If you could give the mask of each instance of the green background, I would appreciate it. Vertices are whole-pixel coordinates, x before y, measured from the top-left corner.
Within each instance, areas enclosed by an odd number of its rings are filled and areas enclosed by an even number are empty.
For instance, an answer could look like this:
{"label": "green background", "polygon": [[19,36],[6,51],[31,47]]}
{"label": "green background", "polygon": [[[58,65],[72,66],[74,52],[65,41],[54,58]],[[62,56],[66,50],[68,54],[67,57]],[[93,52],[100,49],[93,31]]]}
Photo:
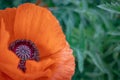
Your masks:
{"label": "green background", "polygon": [[[76,66],[75,73],[73,77],[72,76],[72,80],[120,80],[120,4],[119,0],[41,0],[41,2],[40,6],[44,6],[48,7],[57,18],[60,22],[62,26],[62,28],[66,36],[66,38],[69,43],[71,47],[74,51],[73,56],[74,54],[76,61],[75,59]],[[4,9],[8,7],[16,7],[21,4],[28,2],[34,3],[37,1],[35,0],[0,0],[0,9]]]}

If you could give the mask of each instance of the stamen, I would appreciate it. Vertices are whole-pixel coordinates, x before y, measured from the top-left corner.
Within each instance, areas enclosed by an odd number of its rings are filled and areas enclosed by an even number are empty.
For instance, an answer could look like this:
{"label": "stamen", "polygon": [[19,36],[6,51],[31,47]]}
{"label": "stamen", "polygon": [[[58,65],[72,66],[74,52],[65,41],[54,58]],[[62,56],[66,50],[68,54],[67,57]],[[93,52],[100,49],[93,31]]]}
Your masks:
{"label": "stamen", "polygon": [[25,66],[26,60],[32,60],[39,61],[40,60],[39,57],[39,52],[37,48],[33,42],[29,40],[17,40],[13,42],[9,45],[9,49],[13,52],[20,58],[20,63],[19,61],[18,68],[20,68],[24,73],[26,69]]}

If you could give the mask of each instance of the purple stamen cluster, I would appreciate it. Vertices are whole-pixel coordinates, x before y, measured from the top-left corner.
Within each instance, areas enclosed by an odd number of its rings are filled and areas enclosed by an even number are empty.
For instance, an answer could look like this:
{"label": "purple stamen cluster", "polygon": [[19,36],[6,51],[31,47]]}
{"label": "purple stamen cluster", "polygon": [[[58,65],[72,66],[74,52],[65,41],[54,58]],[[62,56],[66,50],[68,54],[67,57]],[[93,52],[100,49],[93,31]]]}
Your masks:
{"label": "purple stamen cluster", "polygon": [[26,60],[32,60],[39,61],[39,52],[37,48],[33,42],[29,40],[17,40],[13,42],[9,45],[9,49],[13,52],[20,58],[20,63],[19,61],[18,68],[20,68],[24,73],[26,69],[25,66]]}

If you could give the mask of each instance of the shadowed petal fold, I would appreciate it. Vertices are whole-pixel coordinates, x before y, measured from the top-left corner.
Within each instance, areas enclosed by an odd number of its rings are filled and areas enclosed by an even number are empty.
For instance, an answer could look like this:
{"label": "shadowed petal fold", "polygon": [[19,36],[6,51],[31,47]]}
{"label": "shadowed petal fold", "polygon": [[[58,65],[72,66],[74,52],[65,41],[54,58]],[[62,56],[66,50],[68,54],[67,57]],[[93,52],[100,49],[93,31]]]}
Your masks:
{"label": "shadowed petal fold", "polygon": [[16,12],[16,8],[8,8],[4,10],[0,10],[0,14],[5,24],[5,27],[8,32],[12,35],[13,35],[14,31],[13,32],[14,28],[14,24]]}

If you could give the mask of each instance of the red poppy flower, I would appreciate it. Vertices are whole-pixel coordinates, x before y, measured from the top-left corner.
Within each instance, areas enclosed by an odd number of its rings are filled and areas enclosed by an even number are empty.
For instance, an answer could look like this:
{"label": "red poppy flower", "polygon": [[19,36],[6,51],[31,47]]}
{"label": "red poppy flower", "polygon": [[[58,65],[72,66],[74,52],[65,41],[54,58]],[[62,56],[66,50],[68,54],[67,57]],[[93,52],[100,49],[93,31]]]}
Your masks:
{"label": "red poppy flower", "polygon": [[65,39],[65,37],[59,24],[59,23],[49,10],[46,9],[35,5],[33,4],[27,3],[22,5],[21,5],[17,8],[9,8],[0,11],[0,80],[71,80],[72,74],[73,76],[75,66],[74,62],[74,58],[72,54],[72,51],[67,43]]}

